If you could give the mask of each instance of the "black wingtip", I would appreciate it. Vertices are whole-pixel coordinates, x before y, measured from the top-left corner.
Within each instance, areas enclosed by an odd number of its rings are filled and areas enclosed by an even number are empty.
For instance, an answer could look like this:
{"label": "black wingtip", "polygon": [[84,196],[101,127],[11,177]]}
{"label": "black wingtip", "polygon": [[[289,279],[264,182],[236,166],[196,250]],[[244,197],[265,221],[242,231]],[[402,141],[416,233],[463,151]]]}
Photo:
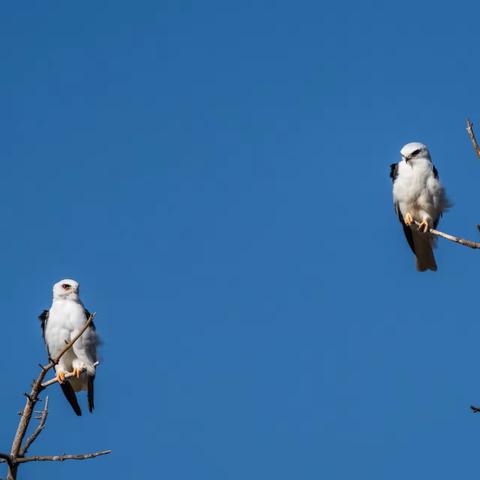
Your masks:
{"label": "black wingtip", "polygon": [[76,395],[71,385],[67,380],[65,383],[60,384],[60,386],[67,400],[78,417],[82,415],[81,409],[78,403]]}
{"label": "black wingtip", "polygon": [[88,400],[88,404],[89,412],[93,414],[94,406],[94,381],[95,377],[93,376],[88,376],[87,394]]}

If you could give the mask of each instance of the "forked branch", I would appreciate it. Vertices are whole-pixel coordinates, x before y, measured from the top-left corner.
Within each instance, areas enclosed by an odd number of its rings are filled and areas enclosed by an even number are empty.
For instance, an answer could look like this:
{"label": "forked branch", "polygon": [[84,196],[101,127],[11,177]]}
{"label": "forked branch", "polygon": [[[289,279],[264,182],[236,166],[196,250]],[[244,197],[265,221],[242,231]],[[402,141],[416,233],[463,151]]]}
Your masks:
{"label": "forked branch", "polygon": [[[31,435],[25,442],[22,448],[22,444],[24,439],[37,403],[38,403],[40,392],[57,381],[53,379],[43,383],[47,373],[57,365],[64,354],[73,347],[75,343],[91,325],[96,313],[90,315],[86,323],[74,338],[66,344],[63,350],[45,366],[40,365],[41,370],[38,375],[37,379],[33,382],[30,393],[25,394],[27,400],[20,419],[12,445],[10,454],[0,453],[0,463],[7,463],[8,467],[8,480],[15,480],[17,477],[17,473],[19,465],[27,462],[46,461],[82,460],[112,453],[108,450],[86,454],[72,455],[42,456],[36,456],[24,457],[30,447],[40,435],[45,426],[48,415],[48,397],[46,397],[44,407],[40,414],[39,423]],[[72,376],[72,374],[67,374],[66,377]]]}
{"label": "forked branch", "polygon": [[20,455],[23,456],[25,455],[28,449],[38,437],[42,431],[45,426],[46,421],[48,416],[48,395],[45,399],[44,407],[41,413],[40,420],[35,430],[30,437],[28,437],[23,447],[20,451]]}

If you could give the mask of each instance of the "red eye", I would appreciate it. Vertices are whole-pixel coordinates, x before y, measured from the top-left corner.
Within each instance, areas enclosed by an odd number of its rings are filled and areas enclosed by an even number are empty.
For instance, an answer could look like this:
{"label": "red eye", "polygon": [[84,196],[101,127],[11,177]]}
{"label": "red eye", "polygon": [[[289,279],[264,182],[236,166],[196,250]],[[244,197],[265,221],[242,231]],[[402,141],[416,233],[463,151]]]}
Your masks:
{"label": "red eye", "polygon": [[70,287],[70,285],[68,284],[62,284],[62,288],[66,290],[68,290]]}

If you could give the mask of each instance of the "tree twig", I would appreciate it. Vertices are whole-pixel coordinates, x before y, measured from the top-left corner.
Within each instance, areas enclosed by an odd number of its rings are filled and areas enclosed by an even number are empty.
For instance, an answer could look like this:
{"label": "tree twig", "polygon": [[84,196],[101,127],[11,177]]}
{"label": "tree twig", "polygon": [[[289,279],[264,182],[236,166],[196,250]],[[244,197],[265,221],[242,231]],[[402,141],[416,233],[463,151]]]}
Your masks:
{"label": "tree twig", "polygon": [[94,453],[71,455],[66,455],[44,456],[39,456],[21,457],[16,460],[17,463],[23,463],[41,461],[54,461],[77,460],[83,460],[93,458],[104,455],[110,454],[112,450],[103,450],[105,451],[94,452]]}
{"label": "tree twig", "polygon": [[469,136],[471,140],[476,153],[479,159],[480,159],[480,148],[477,142],[473,129],[473,123],[467,117],[466,121],[467,125],[467,131]]}
{"label": "tree twig", "polygon": [[24,445],[21,449],[19,453],[23,457],[29,448],[38,437],[42,431],[45,426],[46,421],[48,416],[48,395],[45,399],[45,403],[41,415],[39,423],[37,427],[30,437],[28,437]]}
{"label": "tree twig", "polygon": [[[474,249],[480,249],[480,242],[476,242],[468,240],[436,230],[437,229],[430,228],[429,233],[443,238],[448,240],[468,247]],[[415,222],[416,226],[420,226],[420,222]]]}

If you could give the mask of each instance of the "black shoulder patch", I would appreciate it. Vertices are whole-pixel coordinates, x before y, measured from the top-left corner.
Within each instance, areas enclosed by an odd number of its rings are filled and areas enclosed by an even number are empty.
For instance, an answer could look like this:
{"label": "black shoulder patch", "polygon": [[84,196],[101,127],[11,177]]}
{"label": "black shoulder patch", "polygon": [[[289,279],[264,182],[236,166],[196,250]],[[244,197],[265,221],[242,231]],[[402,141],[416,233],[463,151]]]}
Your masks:
{"label": "black shoulder patch", "polygon": [[398,164],[396,163],[394,163],[390,165],[390,177],[392,180],[394,182],[398,175]]}
{"label": "black shoulder patch", "polygon": [[50,357],[50,353],[45,338],[45,332],[46,326],[49,316],[49,310],[45,310],[39,315],[38,319],[39,319],[41,323],[42,335],[49,357]]}
{"label": "black shoulder patch", "polygon": [[41,322],[42,335],[45,340],[45,330],[46,324],[48,320],[49,314],[49,310],[44,310],[39,316],[38,318]]}
{"label": "black shoulder patch", "polygon": [[438,179],[439,177],[438,171],[435,166],[432,165],[433,169],[433,173],[435,178]]}

